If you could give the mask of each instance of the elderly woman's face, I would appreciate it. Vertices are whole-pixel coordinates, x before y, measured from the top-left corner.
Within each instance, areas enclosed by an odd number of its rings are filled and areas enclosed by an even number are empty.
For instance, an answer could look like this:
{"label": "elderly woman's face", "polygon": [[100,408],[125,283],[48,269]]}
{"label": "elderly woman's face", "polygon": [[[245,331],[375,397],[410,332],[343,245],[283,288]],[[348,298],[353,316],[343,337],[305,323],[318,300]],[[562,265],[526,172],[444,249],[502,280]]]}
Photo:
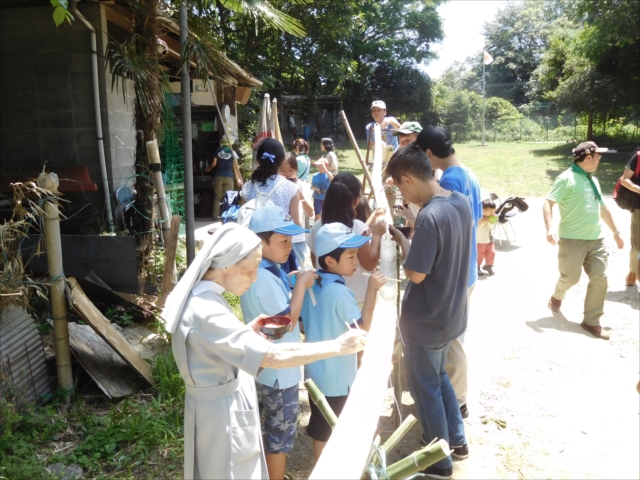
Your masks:
{"label": "elderly woman's face", "polygon": [[258,269],[262,256],[262,247],[259,246],[240,262],[228,268],[225,274],[226,283],[225,288],[236,296],[240,296],[249,290],[252,283],[256,281]]}

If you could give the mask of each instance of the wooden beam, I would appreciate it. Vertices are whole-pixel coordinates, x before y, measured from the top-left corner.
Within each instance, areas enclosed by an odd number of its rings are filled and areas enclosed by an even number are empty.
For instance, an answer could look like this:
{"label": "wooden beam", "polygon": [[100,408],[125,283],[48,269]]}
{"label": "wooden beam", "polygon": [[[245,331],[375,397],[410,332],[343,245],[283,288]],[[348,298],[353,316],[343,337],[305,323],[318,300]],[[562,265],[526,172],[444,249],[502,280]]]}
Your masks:
{"label": "wooden beam", "polygon": [[152,385],[156,383],[152,375],[150,367],[135,349],[113,326],[87,297],[74,277],[68,277],[67,282],[71,289],[69,299],[74,308],[87,322],[122,358],[127,363],[143,377],[148,383]]}
{"label": "wooden beam", "polygon": [[132,33],[134,24],[134,17],[132,12],[121,6],[116,4],[105,4],[105,13],[107,20]]}

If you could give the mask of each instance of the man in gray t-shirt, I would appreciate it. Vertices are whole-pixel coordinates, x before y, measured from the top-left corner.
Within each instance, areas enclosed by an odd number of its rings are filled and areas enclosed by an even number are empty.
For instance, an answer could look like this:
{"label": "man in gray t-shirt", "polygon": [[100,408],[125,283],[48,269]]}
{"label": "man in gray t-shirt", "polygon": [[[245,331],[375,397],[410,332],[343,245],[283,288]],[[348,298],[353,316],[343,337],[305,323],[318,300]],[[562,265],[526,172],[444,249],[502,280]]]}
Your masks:
{"label": "man in gray t-shirt", "polygon": [[423,440],[428,443],[437,438],[446,439],[453,451],[450,456],[427,468],[424,473],[446,478],[452,475],[452,457],[467,458],[469,453],[462,418],[456,396],[444,367],[450,342],[465,332],[467,323],[467,283],[469,277],[473,219],[468,199],[462,194],[443,189],[436,181],[427,155],[415,143],[398,150],[391,159],[386,169],[406,201],[424,206],[417,218],[411,247],[407,239],[394,228],[394,239],[400,244],[405,260],[403,267],[410,281],[404,295],[399,326],[405,348],[404,355],[410,393],[416,403],[416,408],[423,431]]}

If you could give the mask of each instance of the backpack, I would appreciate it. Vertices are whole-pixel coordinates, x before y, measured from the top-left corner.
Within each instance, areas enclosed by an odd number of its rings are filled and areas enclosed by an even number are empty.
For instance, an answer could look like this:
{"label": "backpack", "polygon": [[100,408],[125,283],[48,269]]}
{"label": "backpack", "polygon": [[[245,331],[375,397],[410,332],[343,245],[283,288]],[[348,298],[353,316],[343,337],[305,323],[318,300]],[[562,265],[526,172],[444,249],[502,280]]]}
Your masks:
{"label": "backpack", "polygon": [[250,200],[240,207],[237,219],[237,223],[242,226],[248,227],[253,213],[259,208],[266,206],[276,205],[270,199],[272,194],[283,185],[287,183],[286,179],[282,178],[280,182],[275,185],[269,192],[265,192],[258,190],[255,182],[251,182],[255,193],[255,198]]}
{"label": "backpack", "polygon": [[[635,209],[640,207],[639,195],[623,186],[622,183],[623,177],[621,176],[618,180],[613,191],[613,198],[618,206],[623,209],[632,211]],[[636,150],[637,162],[634,174],[632,177],[632,181],[640,177],[640,151]]]}

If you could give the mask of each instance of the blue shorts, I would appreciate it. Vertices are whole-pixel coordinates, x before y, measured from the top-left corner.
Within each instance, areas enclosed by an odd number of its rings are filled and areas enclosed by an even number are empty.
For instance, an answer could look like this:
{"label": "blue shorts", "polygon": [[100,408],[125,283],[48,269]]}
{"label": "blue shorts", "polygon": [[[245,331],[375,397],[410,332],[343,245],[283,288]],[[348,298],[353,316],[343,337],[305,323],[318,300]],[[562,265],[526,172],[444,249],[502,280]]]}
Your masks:
{"label": "blue shorts", "polygon": [[313,200],[314,204],[314,211],[316,215],[320,215],[322,211],[322,207],[323,203],[324,200],[315,199]]}
{"label": "blue shorts", "polygon": [[263,435],[265,452],[275,454],[288,452],[293,449],[296,434],[299,406],[299,386],[297,385],[282,390],[278,388],[277,380],[273,388],[257,383],[256,384],[257,389],[261,396],[263,406],[264,422]]}

